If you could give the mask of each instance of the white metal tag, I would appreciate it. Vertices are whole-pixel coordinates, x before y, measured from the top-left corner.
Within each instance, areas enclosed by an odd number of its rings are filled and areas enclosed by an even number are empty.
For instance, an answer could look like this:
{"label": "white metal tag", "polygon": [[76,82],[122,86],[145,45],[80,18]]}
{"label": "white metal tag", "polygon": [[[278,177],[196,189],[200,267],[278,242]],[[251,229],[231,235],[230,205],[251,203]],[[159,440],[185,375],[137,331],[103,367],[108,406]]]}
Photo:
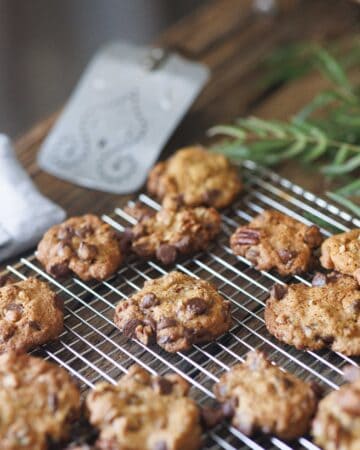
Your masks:
{"label": "white metal tag", "polygon": [[209,77],[209,71],[204,65],[188,61],[175,53],[167,53],[161,49],[135,46],[127,43],[117,42],[108,45],[97,53],[89,65],[60,117],[45,141],[38,156],[38,162],[41,168],[59,177],[83,186],[115,193],[125,193],[139,189],[145,181],[148,170],[153,165],[167,140]]}

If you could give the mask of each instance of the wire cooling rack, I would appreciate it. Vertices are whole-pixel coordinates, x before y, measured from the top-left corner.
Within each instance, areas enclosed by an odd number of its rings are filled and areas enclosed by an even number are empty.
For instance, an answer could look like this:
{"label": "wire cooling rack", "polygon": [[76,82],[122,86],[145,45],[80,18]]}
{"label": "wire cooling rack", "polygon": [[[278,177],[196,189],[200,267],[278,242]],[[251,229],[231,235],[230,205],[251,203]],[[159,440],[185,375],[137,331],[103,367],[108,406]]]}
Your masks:
{"label": "wire cooling rack", "polygon": [[[239,224],[245,223],[264,209],[274,208],[307,224],[314,222],[320,225],[325,236],[360,226],[360,221],[267,169],[261,168],[251,162],[244,162],[243,173],[246,186],[245,194],[222,214],[223,225],[221,234],[218,239],[207,251],[199,253],[175,266],[176,270],[213,282],[223,296],[232,302],[233,328],[215,342],[204,345],[194,345],[190,352],[167,353],[156,346],[147,347],[135,340],[127,341],[113,323],[114,308],[116,304],[141,288],[145,280],[161,276],[169,270],[152,261],[141,262],[134,258],[121,268],[116,275],[103,283],[85,283],[75,277],[62,284],[45,273],[33,256],[8,267],[8,271],[21,279],[31,276],[36,276],[48,282],[65,299],[65,328],[59,340],[36,350],[34,354],[53,360],[71,372],[80,382],[83,392],[94,386],[96,382],[103,380],[114,383],[135,361],[155,375],[175,371],[191,383],[193,397],[202,405],[213,401],[212,387],[222,374],[235,364],[243,361],[247,351],[257,348],[264,350],[270,358],[284,369],[306,380],[315,380],[327,390],[337,389],[342,382],[342,369],[345,364],[357,365],[359,360],[332,351],[302,352],[279,342],[268,333],[264,324],[263,311],[268,292],[274,282],[298,282],[309,283],[311,275],[280,278],[276,273],[254,270],[245,258],[233,256],[229,247],[229,236]],[[260,435],[250,438],[225,423],[204,435],[204,449],[288,449],[296,448],[317,449],[309,437],[303,437],[293,444],[286,443],[277,438]],[[104,215],[102,219],[120,231],[135,221],[121,209],[117,209],[110,215]],[[140,201],[156,210],[160,205],[144,194],[139,196]]]}

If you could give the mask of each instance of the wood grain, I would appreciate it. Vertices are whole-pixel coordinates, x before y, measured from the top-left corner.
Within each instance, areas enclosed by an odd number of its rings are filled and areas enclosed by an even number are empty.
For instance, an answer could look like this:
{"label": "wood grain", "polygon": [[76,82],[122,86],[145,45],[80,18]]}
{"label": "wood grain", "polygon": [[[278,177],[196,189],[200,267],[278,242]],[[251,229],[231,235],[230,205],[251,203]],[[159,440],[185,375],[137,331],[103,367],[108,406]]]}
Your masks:
{"label": "wood grain", "polygon": [[[205,131],[213,124],[232,120],[236,116],[255,114],[266,117],[285,118],[295,112],[323,82],[318,75],[313,75],[270,91],[264,90],[259,83],[262,73],[261,62],[275,48],[291,41],[306,39],[324,40],[338,38],[359,29],[360,8],[351,2],[338,0],[280,0],[277,14],[265,15],[255,12],[252,0],[213,0],[164,32],[155,43],[177,50],[183,54],[208,65],[213,73],[211,79],[164,149],[163,157],[181,146],[196,142],[205,142]],[[131,196],[113,195],[79,187],[54,177],[40,170],[36,163],[37,150],[58,116],[54,113],[17,140],[16,147],[19,158],[41,191],[67,210],[69,215],[81,214],[89,211],[99,213],[111,210],[115,206],[125,203]],[[278,170],[312,190],[321,191],[323,185],[313,182],[313,178],[297,168],[287,166]]]}

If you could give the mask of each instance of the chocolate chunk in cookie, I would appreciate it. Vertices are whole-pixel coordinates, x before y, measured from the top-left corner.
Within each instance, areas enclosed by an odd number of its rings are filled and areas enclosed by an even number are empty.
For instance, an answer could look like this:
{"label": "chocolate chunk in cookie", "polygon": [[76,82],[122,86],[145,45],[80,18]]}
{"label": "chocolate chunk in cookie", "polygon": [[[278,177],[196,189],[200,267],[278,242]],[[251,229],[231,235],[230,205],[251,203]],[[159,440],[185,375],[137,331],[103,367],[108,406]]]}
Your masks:
{"label": "chocolate chunk in cookie", "polygon": [[30,278],[26,280],[4,286],[0,288],[0,353],[12,349],[20,351],[24,351],[58,338],[63,329],[63,317],[62,302],[50,288],[47,283],[42,282],[34,278]]}
{"label": "chocolate chunk in cookie", "polygon": [[265,321],[267,329],[278,339],[299,349],[306,349],[317,350],[328,347],[335,351],[341,352],[347,355],[360,355],[360,288],[354,278],[332,274],[325,277],[316,275],[312,286],[307,286],[303,284],[296,284],[288,285],[285,293],[279,297],[273,292],[266,304],[265,313]]}
{"label": "chocolate chunk in cookie", "polygon": [[144,287],[130,298],[119,303],[116,308],[114,320],[119,329],[129,338],[136,338],[146,345],[156,342],[168,352],[175,352],[189,349],[192,344],[212,341],[229,329],[231,323],[230,304],[221,297],[213,286],[209,282],[191,277],[180,272],[172,272],[163,277],[145,282]]}
{"label": "chocolate chunk in cookie", "polygon": [[156,258],[162,263],[167,265],[174,263],[177,259],[183,255],[187,255],[205,249],[220,231],[221,218],[218,212],[213,208],[196,207],[198,208],[182,208],[178,210],[164,209],[151,216],[147,215],[143,216],[140,220],[131,230],[131,248],[138,256],[146,258]]}
{"label": "chocolate chunk in cookie", "polygon": [[201,431],[199,409],[194,401],[187,396],[189,387],[186,381],[176,374],[170,374],[163,377],[150,375],[147,371],[134,364],[130,369],[127,375],[123,376],[116,386],[106,383],[100,383],[87,395],[86,404],[90,421],[100,432],[97,447],[103,449],[115,449],[170,450],[198,450],[201,446]]}
{"label": "chocolate chunk in cookie", "polygon": [[117,271],[123,259],[123,255],[120,247],[119,236],[111,227],[96,216],[88,214],[80,217],[75,217],[71,218],[59,225],[55,225],[46,232],[38,247],[36,255],[38,260],[42,263],[48,273],[56,278],[62,278],[68,276],[73,272],[80,278],[85,281],[92,280],[104,280]]}
{"label": "chocolate chunk in cookie", "polygon": [[313,261],[313,249],[319,246],[322,241],[322,236],[317,226],[308,226],[292,218],[274,210],[268,210],[263,212],[252,220],[248,225],[239,227],[231,237],[230,244],[233,251],[236,255],[245,257],[254,265],[257,270],[266,270],[275,269],[283,276],[300,273],[309,269]]}
{"label": "chocolate chunk in cookie", "polygon": [[335,269],[343,274],[353,276],[360,285],[360,229],[354,229],[354,230],[336,235],[329,238],[324,241],[321,248],[321,256],[320,261],[323,267],[330,269]]}
{"label": "chocolate chunk in cookie", "polygon": [[270,362],[262,352],[254,351],[248,354],[244,363],[232,367],[230,371],[221,376],[219,381],[214,387],[214,392],[217,398],[223,405],[223,412],[232,418],[232,424],[245,434],[250,435],[257,431],[273,434],[283,439],[290,440],[300,436],[308,430],[318,402],[318,398],[311,385],[284,371]]}
{"label": "chocolate chunk in cookie", "polygon": [[[316,444],[320,446],[324,450],[336,450],[341,449],[352,450],[356,450],[360,449],[360,373],[356,378],[352,378],[350,383],[344,385],[338,390],[332,392],[320,401],[317,414],[313,422],[312,433]],[[354,372],[354,365],[347,371]]]}
{"label": "chocolate chunk in cookie", "polygon": [[207,151],[202,146],[185,148],[178,151],[170,158],[167,161],[158,163],[151,171],[149,175],[147,186],[149,193],[164,201],[168,205],[168,199],[172,203],[176,198],[180,204],[188,206],[211,206],[217,208],[222,208],[231,204],[241,190],[242,186],[238,172],[230,163],[226,157],[222,155]]}
{"label": "chocolate chunk in cookie", "polygon": [[67,372],[63,369],[42,359],[23,354],[21,355],[14,352],[8,352],[0,356],[0,448],[8,450],[47,450],[49,440],[55,443],[59,442],[68,437],[70,427],[80,414],[80,394],[79,390]]}

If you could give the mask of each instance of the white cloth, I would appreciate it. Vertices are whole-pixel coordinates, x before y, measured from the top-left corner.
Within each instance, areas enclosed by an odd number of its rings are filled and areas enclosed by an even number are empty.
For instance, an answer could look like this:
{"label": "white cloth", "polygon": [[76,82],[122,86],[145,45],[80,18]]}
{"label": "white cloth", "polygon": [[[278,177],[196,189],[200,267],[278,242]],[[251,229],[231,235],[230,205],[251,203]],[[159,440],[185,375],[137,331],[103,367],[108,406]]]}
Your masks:
{"label": "white cloth", "polygon": [[41,194],[35,187],[30,178],[19,164],[17,160],[10,140],[6,135],[0,134],[0,262],[35,246],[45,231],[51,226],[64,220],[65,216],[64,210]]}

